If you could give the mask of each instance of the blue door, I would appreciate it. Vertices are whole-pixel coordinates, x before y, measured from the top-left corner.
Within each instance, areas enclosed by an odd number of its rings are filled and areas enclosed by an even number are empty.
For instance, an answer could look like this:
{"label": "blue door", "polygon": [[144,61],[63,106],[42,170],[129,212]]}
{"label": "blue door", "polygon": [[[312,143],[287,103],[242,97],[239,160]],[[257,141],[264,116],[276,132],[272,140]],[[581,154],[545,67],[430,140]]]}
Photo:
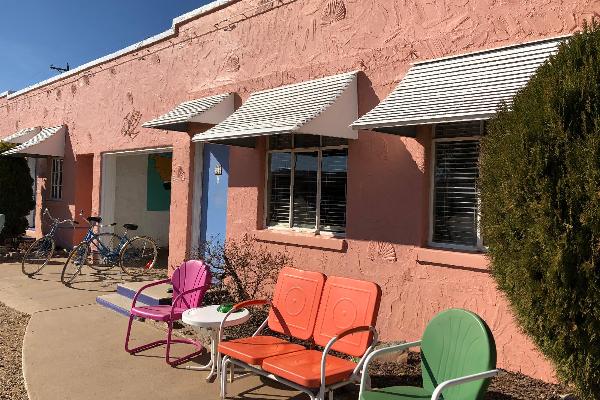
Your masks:
{"label": "blue door", "polygon": [[203,188],[201,213],[200,236],[200,242],[223,243],[225,239],[227,212],[227,198],[229,167],[229,147],[223,145],[205,144],[203,156]]}

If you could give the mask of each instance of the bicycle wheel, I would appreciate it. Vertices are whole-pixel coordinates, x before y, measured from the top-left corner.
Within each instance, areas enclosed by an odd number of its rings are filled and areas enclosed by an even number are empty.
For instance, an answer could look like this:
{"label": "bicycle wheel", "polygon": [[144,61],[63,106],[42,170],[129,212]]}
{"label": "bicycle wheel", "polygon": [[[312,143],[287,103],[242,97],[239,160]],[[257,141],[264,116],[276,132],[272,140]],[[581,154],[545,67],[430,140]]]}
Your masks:
{"label": "bicycle wheel", "polygon": [[81,243],[73,249],[70,253],[64,265],[63,270],[61,274],[61,282],[66,285],[68,285],[80,274],[82,269],[84,265],[89,264],[88,258],[90,253],[90,249],[88,243]]}
{"label": "bicycle wheel", "polygon": [[37,273],[45,266],[52,257],[55,249],[55,243],[53,239],[49,237],[43,237],[43,238],[36,240],[27,250],[22,260],[22,272],[26,275],[31,276]]}
{"label": "bicycle wheel", "polygon": [[119,246],[121,239],[121,237],[113,233],[99,233],[90,244],[90,267],[98,271],[106,271],[118,265]]}
{"label": "bicycle wheel", "polygon": [[156,262],[158,251],[155,243],[150,237],[134,237],[127,242],[123,247],[120,254],[120,265],[124,273],[135,276],[142,274],[147,270],[153,267]]}

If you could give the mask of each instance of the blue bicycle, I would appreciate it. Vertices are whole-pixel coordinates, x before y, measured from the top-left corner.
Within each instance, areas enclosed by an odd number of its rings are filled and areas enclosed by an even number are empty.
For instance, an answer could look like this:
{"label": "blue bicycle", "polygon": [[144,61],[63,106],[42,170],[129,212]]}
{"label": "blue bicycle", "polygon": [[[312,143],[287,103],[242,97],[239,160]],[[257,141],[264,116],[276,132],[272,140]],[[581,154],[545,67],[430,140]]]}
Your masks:
{"label": "blue bicycle", "polygon": [[44,211],[43,216],[46,216],[52,223],[50,230],[46,235],[32,243],[25,253],[22,260],[22,272],[26,275],[31,277],[41,271],[48,263],[53,256],[56,246],[55,235],[60,224],[69,224],[73,226],[78,223],[71,219],[60,220],[52,217],[47,207]]}
{"label": "blue bicycle", "polygon": [[115,226],[116,223],[102,225],[102,218],[91,216],[86,218],[89,228],[84,238],[70,253],[64,265],[61,277],[63,284],[68,285],[72,283],[86,265],[98,271],[105,271],[117,266],[121,268],[124,273],[135,276],[142,274],[155,265],[158,254],[157,246],[153,239],[145,236],[128,237],[128,232],[137,230],[138,226],[134,224],[123,224],[124,231],[123,236],[108,232],[98,233],[102,228]]}

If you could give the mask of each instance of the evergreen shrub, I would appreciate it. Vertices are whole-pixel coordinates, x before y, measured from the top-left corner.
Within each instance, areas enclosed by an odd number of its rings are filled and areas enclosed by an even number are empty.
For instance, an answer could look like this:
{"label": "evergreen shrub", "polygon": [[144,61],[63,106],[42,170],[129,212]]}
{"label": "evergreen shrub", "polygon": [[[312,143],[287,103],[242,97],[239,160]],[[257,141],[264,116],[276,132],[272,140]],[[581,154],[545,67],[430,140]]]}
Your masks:
{"label": "evergreen shrub", "polygon": [[[27,216],[34,207],[33,192],[32,187],[33,183],[26,160],[21,157],[12,157],[0,155],[0,214],[4,214],[6,218],[4,229],[0,233],[0,244],[24,234],[28,226]],[[0,153],[9,149],[12,145],[0,142]]]}
{"label": "evergreen shrub", "polygon": [[482,230],[485,243],[488,247],[494,276],[501,291],[505,293],[522,328],[533,340],[542,353],[554,363],[558,376],[566,382],[575,385],[582,399],[600,399],[600,27],[593,21],[561,45],[557,54],[541,67],[527,85],[517,94],[511,107],[503,106],[489,123],[482,142],[480,186],[482,205]]}

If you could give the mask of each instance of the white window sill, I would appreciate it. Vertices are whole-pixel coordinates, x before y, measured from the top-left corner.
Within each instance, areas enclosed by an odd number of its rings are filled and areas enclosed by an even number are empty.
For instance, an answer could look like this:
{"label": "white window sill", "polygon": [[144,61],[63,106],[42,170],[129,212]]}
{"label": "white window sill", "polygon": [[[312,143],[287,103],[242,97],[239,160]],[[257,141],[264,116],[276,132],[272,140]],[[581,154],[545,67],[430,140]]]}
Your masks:
{"label": "white window sill", "polygon": [[319,235],[312,233],[300,233],[289,230],[268,229],[264,229],[252,232],[257,241],[303,247],[307,247],[320,249],[331,250],[341,252],[346,250],[346,239],[331,236]]}
{"label": "white window sill", "polygon": [[485,271],[489,271],[489,259],[485,253],[477,253],[443,249],[425,248],[417,248],[417,262],[424,264],[433,264],[454,266],[472,269],[476,269]]}

